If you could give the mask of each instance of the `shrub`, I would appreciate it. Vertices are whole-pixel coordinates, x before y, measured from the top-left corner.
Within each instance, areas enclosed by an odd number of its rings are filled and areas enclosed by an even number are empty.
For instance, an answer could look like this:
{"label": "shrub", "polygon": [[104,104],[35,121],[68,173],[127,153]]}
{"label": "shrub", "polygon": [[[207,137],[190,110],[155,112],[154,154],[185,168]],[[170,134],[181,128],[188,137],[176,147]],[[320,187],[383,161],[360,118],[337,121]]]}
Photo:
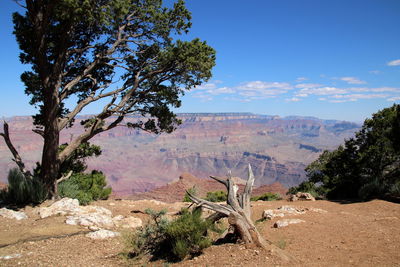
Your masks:
{"label": "shrub", "polygon": [[9,171],[8,178],[8,187],[0,192],[0,198],[1,201],[7,204],[17,205],[38,204],[42,203],[48,196],[48,192],[46,188],[42,182],[37,177],[27,178],[22,174],[18,168],[14,168]]}
{"label": "shrub", "polygon": [[130,240],[131,256],[137,256],[149,253],[155,258],[163,258],[168,260],[177,261],[184,259],[187,255],[194,255],[199,253],[205,248],[211,245],[211,241],[207,236],[207,231],[213,228],[211,223],[201,218],[201,209],[197,209],[190,211],[187,209],[183,209],[180,216],[173,221],[169,221],[164,218],[166,211],[164,210],[158,212],[148,209],[144,212],[151,216],[151,221],[142,228],[138,230]]}
{"label": "shrub", "polygon": [[318,186],[314,183],[309,181],[304,181],[297,186],[289,188],[287,194],[295,194],[298,192],[303,192],[310,193],[313,197],[321,199],[325,199],[328,192],[330,191],[326,189],[326,188],[322,186]]}
{"label": "shrub", "polygon": [[207,195],[205,199],[206,200],[213,202],[222,202],[227,200],[227,193],[224,191],[217,191],[213,192],[207,192]]}
{"label": "shrub", "polygon": [[86,205],[93,201],[101,199],[107,199],[110,194],[112,190],[110,187],[106,187],[107,183],[106,178],[102,172],[97,171],[93,171],[89,174],[83,173],[79,173],[72,175],[72,177],[67,180],[60,183],[58,189],[59,195],[63,197],[67,197],[74,198],[78,199],[81,205]]}
{"label": "shrub", "polygon": [[[195,196],[197,196],[197,189],[194,185],[193,187],[188,189],[187,191],[191,194]],[[189,197],[188,193],[186,192],[183,199],[183,202],[192,202],[190,198]]]}
{"label": "shrub", "polygon": [[255,196],[251,198],[251,201],[256,201],[260,200],[265,201],[269,201],[280,200],[282,199],[280,195],[279,194],[267,192],[267,193],[264,194],[259,196]]}
{"label": "shrub", "polygon": [[166,230],[166,234],[168,242],[172,245],[172,253],[174,258],[178,260],[183,260],[186,256],[190,255],[194,255],[199,253],[205,248],[209,247],[211,244],[211,240],[206,236],[208,231],[211,227],[211,223],[201,218],[201,208],[190,211],[186,209],[182,209],[182,214],[175,220],[168,224]]}

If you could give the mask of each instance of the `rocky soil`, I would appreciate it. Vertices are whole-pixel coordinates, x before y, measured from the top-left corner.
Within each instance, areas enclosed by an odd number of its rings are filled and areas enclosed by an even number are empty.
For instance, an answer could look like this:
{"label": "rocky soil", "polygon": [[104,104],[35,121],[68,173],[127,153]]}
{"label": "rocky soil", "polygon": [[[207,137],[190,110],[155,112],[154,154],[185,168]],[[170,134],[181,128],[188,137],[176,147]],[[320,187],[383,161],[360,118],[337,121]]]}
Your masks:
{"label": "rocky soil", "polygon": [[[253,202],[253,220],[259,220],[266,209],[268,214],[273,214],[272,219],[263,221],[256,224],[263,236],[292,255],[296,261],[286,262],[276,257],[273,251],[265,251],[234,244],[224,244],[206,249],[202,255],[171,265],[176,266],[400,266],[400,205],[385,201],[376,200],[363,203],[344,203],[323,201],[297,202],[278,201],[268,202]],[[0,216],[0,266],[140,266],[147,264],[145,259],[137,260],[127,259],[122,256],[125,247],[123,235],[105,239],[92,239],[87,236],[87,232],[92,232],[97,229],[89,230],[87,226],[66,224],[69,214],[62,214],[41,218],[38,213],[38,208],[29,207],[22,210],[29,218],[20,220],[10,219]],[[143,214],[144,209],[149,208],[158,210],[166,208],[170,217],[187,204],[183,203],[165,203],[153,200],[108,200],[96,202],[92,204],[110,210],[112,219],[133,217],[141,219],[144,223],[148,220],[147,215]],[[298,223],[277,228],[273,226],[279,221],[293,219],[302,220]],[[123,233],[129,229],[116,225],[108,227],[110,231]],[[161,260],[148,264],[152,266],[165,266]],[[104,209],[98,208],[99,212],[107,213]],[[52,203],[45,203],[41,206],[48,206]]]}

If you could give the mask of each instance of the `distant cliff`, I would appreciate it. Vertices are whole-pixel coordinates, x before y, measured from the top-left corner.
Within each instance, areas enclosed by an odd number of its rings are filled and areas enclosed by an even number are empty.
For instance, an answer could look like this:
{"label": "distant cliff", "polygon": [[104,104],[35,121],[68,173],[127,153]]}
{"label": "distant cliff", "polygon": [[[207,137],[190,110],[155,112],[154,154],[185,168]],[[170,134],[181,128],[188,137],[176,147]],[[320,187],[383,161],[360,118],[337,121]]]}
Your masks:
{"label": "distant cliff", "polygon": [[[88,160],[89,167],[105,172],[111,185],[117,194],[127,195],[133,192],[144,192],[177,179],[181,173],[188,172],[203,178],[212,175],[225,175],[230,169],[234,176],[247,177],[246,168],[248,163],[252,164],[258,186],[278,182],[286,186],[296,185],[305,179],[304,167],[317,158],[321,151],[334,148],[353,135],[359,128],[357,124],[339,121],[326,121],[314,118],[290,117],[282,118],[278,116],[260,115],[248,113],[193,113],[178,114],[183,123],[171,134],[152,135],[141,131],[121,127],[102,133],[90,141],[103,147],[103,154],[99,157]],[[7,119],[10,125],[12,140],[29,166],[33,166],[40,158],[42,142],[41,137],[31,132],[32,122],[31,117],[14,117]],[[8,169],[14,166],[10,153],[1,139],[0,144],[0,181],[5,181]],[[79,117],[74,126],[63,133],[62,142],[68,142],[72,136],[78,135],[81,130],[79,120],[89,116]],[[130,116],[127,121],[139,120],[139,116]]]}

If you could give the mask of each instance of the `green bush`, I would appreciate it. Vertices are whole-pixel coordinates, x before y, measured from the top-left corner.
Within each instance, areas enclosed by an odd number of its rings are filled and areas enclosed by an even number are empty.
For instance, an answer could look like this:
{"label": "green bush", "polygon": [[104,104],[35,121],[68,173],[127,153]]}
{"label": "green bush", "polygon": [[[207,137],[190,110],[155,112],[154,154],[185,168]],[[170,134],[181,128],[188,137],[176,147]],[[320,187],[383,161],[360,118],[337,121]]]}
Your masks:
{"label": "green bush", "polygon": [[183,260],[186,256],[190,255],[194,255],[199,253],[205,248],[209,247],[211,244],[211,240],[207,236],[207,230],[211,229],[211,223],[201,218],[201,209],[194,209],[191,213],[188,209],[183,209],[180,217],[169,223],[166,229],[166,236],[168,241],[172,246],[172,253],[174,258],[178,260]]}
{"label": "green bush", "polygon": [[107,199],[111,193],[112,189],[110,187],[106,187],[107,185],[106,178],[102,172],[97,171],[93,171],[89,174],[85,173],[81,173],[73,174],[72,177],[67,180],[60,183],[58,187],[58,192],[61,197],[67,197],[74,198],[78,199],[81,205],[86,205],[93,201],[101,199]]}
{"label": "green bush", "polygon": [[318,187],[315,183],[308,181],[304,181],[297,186],[289,188],[287,194],[295,194],[298,192],[302,192],[309,193],[314,197],[320,199],[325,199],[328,192],[329,192],[326,188],[319,186]]}
{"label": "green bush", "polygon": [[207,231],[213,229],[212,225],[213,224],[201,218],[201,210],[197,209],[190,211],[187,209],[183,209],[180,216],[173,221],[169,221],[164,218],[166,211],[164,210],[158,212],[148,209],[145,212],[151,216],[151,221],[142,228],[138,230],[130,240],[130,254],[135,257],[146,254],[151,254],[155,258],[161,258],[173,261],[179,261],[190,255],[194,255],[200,253],[205,248],[211,245],[211,241],[207,236]]}
{"label": "green bush", "polygon": [[[197,189],[194,185],[193,187],[188,189],[187,191],[191,194],[195,196],[197,196]],[[192,202],[190,198],[189,197],[188,193],[186,192],[183,199],[183,202]]]}
{"label": "green bush", "polygon": [[36,177],[31,178],[27,178],[22,174],[18,168],[14,168],[9,171],[8,178],[8,187],[0,192],[0,200],[4,203],[14,205],[41,204],[47,198],[48,192],[46,188],[42,182]]}
{"label": "green bush", "polygon": [[222,202],[227,200],[227,193],[224,191],[216,191],[212,192],[207,192],[207,195],[205,199],[206,200],[213,202]]}
{"label": "green bush", "polygon": [[268,193],[263,194],[263,195],[251,197],[251,201],[256,201],[260,200],[265,201],[269,201],[280,200],[282,199],[280,195],[279,194],[267,192]]}

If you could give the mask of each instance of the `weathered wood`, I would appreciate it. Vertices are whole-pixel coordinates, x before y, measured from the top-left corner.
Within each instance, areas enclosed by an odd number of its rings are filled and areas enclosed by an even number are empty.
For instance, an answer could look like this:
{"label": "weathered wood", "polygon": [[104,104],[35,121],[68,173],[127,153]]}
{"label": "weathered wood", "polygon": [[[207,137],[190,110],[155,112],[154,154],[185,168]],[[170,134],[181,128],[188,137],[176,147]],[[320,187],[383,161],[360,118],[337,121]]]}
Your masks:
{"label": "weathered wood", "polygon": [[[187,191],[189,197],[197,206],[209,209],[217,212],[206,218],[214,222],[224,217],[228,217],[228,223],[230,224],[230,228],[229,232],[232,233],[232,228],[234,234],[243,242],[248,246],[254,246],[270,250],[273,253],[282,259],[287,261],[295,259],[284,251],[275,246],[269,241],[265,240],[258,231],[251,219],[251,207],[250,200],[255,178],[249,163],[248,172],[248,179],[243,193],[238,196],[238,187],[233,180],[231,175],[229,172],[226,179],[213,176],[209,177],[225,185],[228,193],[227,198],[227,204],[218,204],[198,198]],[[224,234],[228,234],[227,230]]]}
{"label": "weathered wood", "polygon": [[23,161],[18,152],[15,148],[10,138],[9,132],[9,128],[8,123],[4,121],[3,128],[4,133],[0,133],[0,137],[1,135],[4,139],[6,144],[13,156],[13,161],[16,162],[17,165],[23,175],[27,178],[32,178],[32,176],[31,172],[26,169]]}

